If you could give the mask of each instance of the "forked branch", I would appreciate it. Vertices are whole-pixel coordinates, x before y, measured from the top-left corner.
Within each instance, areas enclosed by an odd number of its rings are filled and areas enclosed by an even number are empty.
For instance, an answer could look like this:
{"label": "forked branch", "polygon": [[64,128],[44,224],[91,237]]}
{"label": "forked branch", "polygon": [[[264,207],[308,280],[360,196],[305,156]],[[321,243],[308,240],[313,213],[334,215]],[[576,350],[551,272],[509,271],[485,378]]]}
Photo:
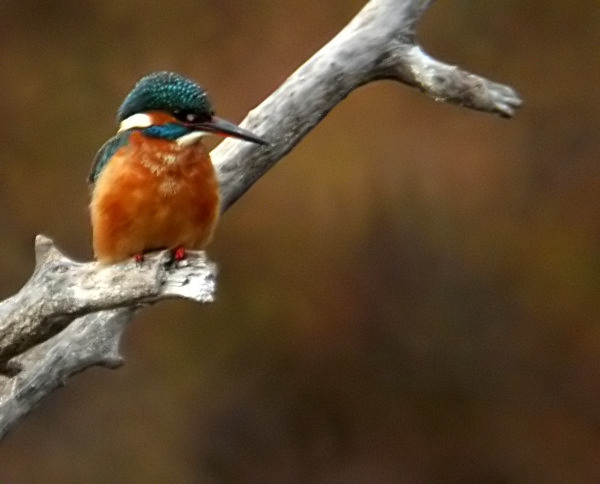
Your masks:
{"label": "forked branch", "polygon": [[[94,365],[113,367],[120,365],[119,344],[123,331],[139,306],[172,297],[184,297],[204,302],[211,301],[214,289],[215,267],[204,259],[203,254],[192,254],[186,265],[173,265],[165,254],[154,255],[142,265],[131,263],[101,268],[95,263],[77,263],[60,254],[48,239],[39,238],[36,245],[37,267],[31,279],[18,294],[0,304],[0,370],[14,375],[0,377],[0,436],[32,409],[44,396],[63,383],[72,375]],[[344,29],[293,74],[259,106],[248,114],[242,125],[271,142],[271,146],[264,147],[227,140],[217,147],[211,155],[219,174],[224,211],[230,206],[283,157],[342,100],[355,89],[374,80],[392,79],[417,88],[438,100],[511,118],[522,102],[513,89],[436,60],[426,54],[416,42],[416,25],[432,0],[371,0]]]}

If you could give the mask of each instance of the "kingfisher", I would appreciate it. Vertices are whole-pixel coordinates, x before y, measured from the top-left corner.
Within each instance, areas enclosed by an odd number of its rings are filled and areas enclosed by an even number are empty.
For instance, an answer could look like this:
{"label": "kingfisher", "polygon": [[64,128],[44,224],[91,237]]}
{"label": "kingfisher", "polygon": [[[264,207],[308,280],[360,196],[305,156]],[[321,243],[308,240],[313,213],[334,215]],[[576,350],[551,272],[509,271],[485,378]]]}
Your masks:
{"label": "kingfisher", "polygon": [[236,138],[261,145],[268,145],[266,141],[250,132],[215,115],[205,90],[195,82],[174,72],[161,71],[150,74],[140,79],[122,103],[117,114],[118,132],[101,147],[94,159],[88,181],[93,185],[90,205],[94,255],[101,264],[112,264],[132,258],[141,263],[146,252],[162,249],[171,250],[175,261],[185,258],[185,250],[201,250],[210,242],[220,215],[220,197],[218,180],[207,149],[201,139],[208,134]]}

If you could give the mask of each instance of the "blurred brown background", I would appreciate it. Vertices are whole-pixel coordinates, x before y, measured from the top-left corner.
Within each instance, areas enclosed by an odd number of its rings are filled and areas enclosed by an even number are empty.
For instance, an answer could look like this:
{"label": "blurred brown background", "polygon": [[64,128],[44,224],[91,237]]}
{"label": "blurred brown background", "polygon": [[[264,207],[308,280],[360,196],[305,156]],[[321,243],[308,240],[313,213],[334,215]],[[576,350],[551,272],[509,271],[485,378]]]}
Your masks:
{"label": "blurred brown background", "polygon": [[[427,51],[442,59],[516,87],[526,104],[513,121],[437,103],[402,85],[382,82],[362,88],[342,103],[285,159],[228,212],[208,253],[221,265],[217,303],[207,306],[170,301],[144,311],[129,329],[122,347],[127,364],[116,372],[95,368],[69,381],[0,443],[0,483],[258,482],[323,483],[462,482],[599,482],[600,474],[600,9],[597,1],[448,0],[434,5],[422,23],[420,37]],[[269,0],[49,2],[16,0],[0,2],[0,227],[0,297],[16,293],[32,272],[34,234],[45,233],[73,258],[90,259],[86,175],[96,150],[115,130],[113,114],[138,77],[157,69],[174,69],[198,80],[209,90],[219,114],[237,122],[354,16],[363,0],[315,2]]]}

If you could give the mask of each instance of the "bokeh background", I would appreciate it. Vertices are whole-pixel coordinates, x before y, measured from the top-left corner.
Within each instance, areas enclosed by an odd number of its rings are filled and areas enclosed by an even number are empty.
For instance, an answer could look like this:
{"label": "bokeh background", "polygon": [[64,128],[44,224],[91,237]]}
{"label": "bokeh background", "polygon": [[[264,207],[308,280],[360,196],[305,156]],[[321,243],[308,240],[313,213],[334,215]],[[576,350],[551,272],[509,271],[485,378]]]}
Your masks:
{"label": "bokeh background", "polygon": [[[449,0],[433,5],[421,24],[420,39],[436,57],[516,87],[526,102],[514,121],[433,102],[413,89],[391,82],[374,83],[353,93],[225,215],[209,254],[220,266],[218,301],[205,307],[177,300],[146,309],[131,326],[122,345],[127,364],[117,371],[92,368],[49,397],[0,444],[0,483],[257,482],[326,483],[459,482],[598,482],[600,478],[600,12],[598,1],[518,0]],[[0,3],[0,228],[0,297],[8,297],[21,287],[33,269],[33,239],[38,232],[51,236],[66,253],[83,261],[91,258],[86,176],[95,151],[115,130],[113,114],[138,77],[158,69],[174,69],[198,80],[208,89],[220,115],[237,122],[355,15],[363,0],[313,2],[269,0],[190,1],[108,0],[101,2],[10,0]]]}

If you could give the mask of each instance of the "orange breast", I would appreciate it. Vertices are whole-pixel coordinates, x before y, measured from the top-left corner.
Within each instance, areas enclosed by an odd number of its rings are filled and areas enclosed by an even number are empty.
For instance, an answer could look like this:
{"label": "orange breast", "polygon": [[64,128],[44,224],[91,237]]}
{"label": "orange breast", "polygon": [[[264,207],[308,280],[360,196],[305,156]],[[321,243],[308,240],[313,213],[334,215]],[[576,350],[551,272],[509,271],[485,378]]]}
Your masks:
{"label": "orange breast", "polygon": [[90,206],[93,231],[94,254],[100,262],[109,263],[116,262],[151,250],[182,247],[189,249],[200,249],[205,247],[212,237],[219,215],[219,190],[217,178],[208,153],[201,142],[183,148],[172,142],[156,139],[149,140],[140,133],[136,132],[131,135],[130,143],[118,151],[103,170],[95,185]]}

